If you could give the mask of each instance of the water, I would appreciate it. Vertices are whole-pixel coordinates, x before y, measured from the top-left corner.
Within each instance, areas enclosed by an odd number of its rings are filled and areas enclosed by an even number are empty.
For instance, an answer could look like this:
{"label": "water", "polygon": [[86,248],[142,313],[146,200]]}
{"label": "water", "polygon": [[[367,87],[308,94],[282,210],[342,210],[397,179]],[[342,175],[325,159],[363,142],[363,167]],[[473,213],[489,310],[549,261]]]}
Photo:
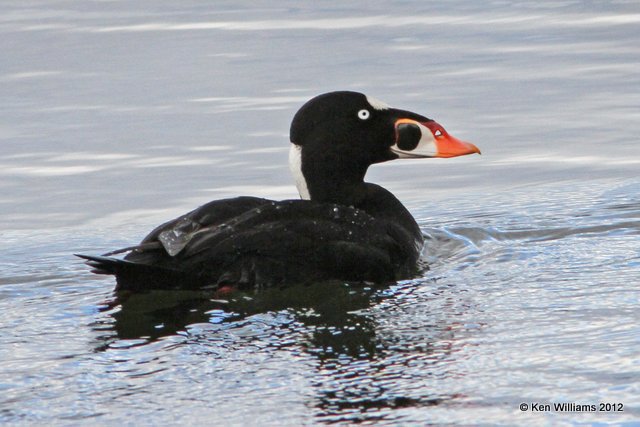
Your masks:
{"label": "water", "polygon": [[[288,425],[361,422],[372,424],[633,425],[640,422],[639,304],[640,260],[640,73],[640,9],[636,2],[396,2],[327,2],[309,9],[297,3],[239,5],[234,2],[69,2],[5,1],[0,8],[0,231],[0,421],[8,424],[107,425],[125,424]],[[426,237],[422,276],[378,289],[339,284],[239,295],[222,302],[200,293],[159,292],[116,299],[113,278],[92,275],[71,253],[99,253],[135,242],[157,224],[212,199],[245,194],[284,198],[296,196],[286,167],[288,123],[296,109],[312,95],[335,89],[359,90],[391,104],[436,118],[455,136],[477,143],[484,155],[445,160],[395,162],[374,167],[367,177],[396,193],[416,216]],[[621,403],[625,412],[520,412],[519,404]]]}

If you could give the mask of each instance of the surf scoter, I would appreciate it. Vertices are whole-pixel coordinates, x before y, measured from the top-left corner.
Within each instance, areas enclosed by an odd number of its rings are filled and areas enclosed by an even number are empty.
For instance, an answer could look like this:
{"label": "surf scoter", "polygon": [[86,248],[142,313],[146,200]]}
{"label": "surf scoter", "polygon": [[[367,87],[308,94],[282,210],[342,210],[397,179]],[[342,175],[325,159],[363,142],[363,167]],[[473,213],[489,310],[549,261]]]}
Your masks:
{"label": "surf scoter", "polygon": [[[356,92],[340,91],[319,95],[303,105],[295,115],[290,130],[291,145],[289,162],[301,200],[274,201],[255,197],[240,197],[213,201],[157,227],[137,245],[98,256],[81,255],[96,273],[116,275],[118,290],[168,289],[193,289],[279,285],[328,280],[386,282],[409,277],[414,271],[423,242],[421,231],[413,217],[395,196],[379,185],[363,182],[369,165],[401,158],[451,157],[481,152],[477,147],[450,136],[440,124],[419,114],[392,108],[379,101]],[[111,256],[127,252],[123,260]]]}

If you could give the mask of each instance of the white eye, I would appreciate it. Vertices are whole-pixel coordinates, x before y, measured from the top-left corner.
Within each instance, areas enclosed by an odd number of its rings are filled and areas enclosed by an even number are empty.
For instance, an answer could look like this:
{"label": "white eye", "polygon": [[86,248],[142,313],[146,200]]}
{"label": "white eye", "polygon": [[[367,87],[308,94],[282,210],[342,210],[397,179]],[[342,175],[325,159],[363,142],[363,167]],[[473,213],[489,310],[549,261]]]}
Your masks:
{"label": "white eye", "polygon": [[368,110],[364,109],[358,111],[358,118],[360,118],[362,120],[366,120],[370,117],[370,113]]}

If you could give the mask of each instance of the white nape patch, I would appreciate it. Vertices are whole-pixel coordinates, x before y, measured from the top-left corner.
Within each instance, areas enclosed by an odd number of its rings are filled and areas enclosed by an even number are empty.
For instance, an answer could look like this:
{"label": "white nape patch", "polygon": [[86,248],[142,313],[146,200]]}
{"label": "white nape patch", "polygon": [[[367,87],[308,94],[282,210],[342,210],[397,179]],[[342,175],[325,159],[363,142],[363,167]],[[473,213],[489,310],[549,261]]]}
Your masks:
{"label": "white nape patch", "polygon": [[368,103],[372,106],[371,107],[377,110],[386,110],[392,107],[389,106],[389,105],[375,98],[367,96],[366,98]]}
{"label": "white nape patch", "polygon": [[310,200],[310,195],[305,178],[302,172],[302,162],[301,155],[302,147],[296,144],[292,144],[289,153],[289,166],[294,178],[297,189],[301,198],[305,200]]}

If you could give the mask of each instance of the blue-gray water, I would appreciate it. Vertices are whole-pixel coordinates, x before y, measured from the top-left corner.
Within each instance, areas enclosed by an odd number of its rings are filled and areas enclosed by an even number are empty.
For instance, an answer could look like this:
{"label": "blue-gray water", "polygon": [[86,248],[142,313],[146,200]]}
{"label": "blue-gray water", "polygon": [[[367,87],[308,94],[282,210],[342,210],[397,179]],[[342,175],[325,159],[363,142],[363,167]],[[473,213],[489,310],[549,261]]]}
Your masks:
{"label": "blue-gray water", "polygon": [[[22,1],[0,4],[0,376],[0,423],[51,425],[187,424],[192,425],[288,425],[367,422],[378,425],[635,425],[640,422],[640,144],[640,6],[636,1],[469,2],[321,2],[314,6],[293,2],[266,2],[244,6],[235,2]],[[286,166],[289,121],[298,107],[312,95],[336,89],[359,90],[395,106],[434,117],[457,137],[477,143],[484,155],[454,159],[394,162],[372,168],[367,178],[395,192],[415,215],[427,237],[422,277],[375,290],[342,284],[238,296],[225,303],[198,293],[150,293],[121,301],[113,298],[114,279],[93,275],[71,253],[99,253],[136,242],[155,225],[214,198],[246,194],[285,198],[297,196]],[[520,403],[622,404],[624,412],[519,411]]]}

